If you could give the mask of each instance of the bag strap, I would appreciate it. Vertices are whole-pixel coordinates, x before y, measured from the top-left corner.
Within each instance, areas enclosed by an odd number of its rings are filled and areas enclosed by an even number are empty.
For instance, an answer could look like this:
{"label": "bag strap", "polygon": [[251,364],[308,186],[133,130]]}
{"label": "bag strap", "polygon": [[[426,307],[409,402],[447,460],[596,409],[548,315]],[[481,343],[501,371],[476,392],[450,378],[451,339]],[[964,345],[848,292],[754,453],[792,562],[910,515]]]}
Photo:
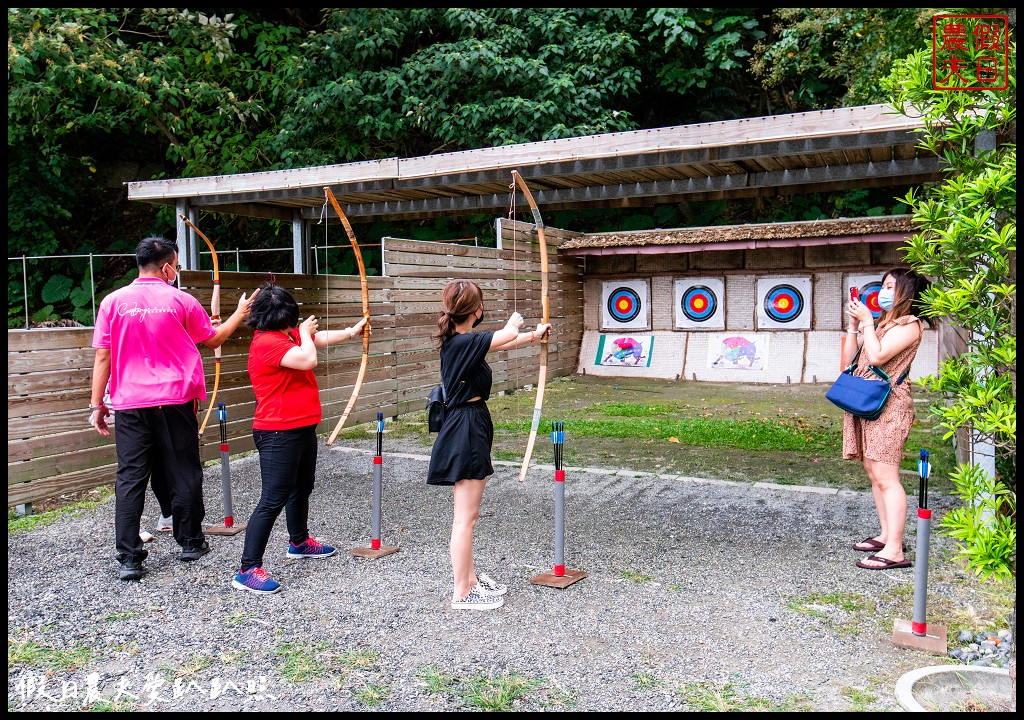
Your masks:
{"label": "bag strap", "polygon": [[[882,379],[892,384],[890,376],[877,366],[872,365],[868,367],[872,372]],[[859,348],[851,364],[847,369],[846,372],[852,372],[856,369],[857,365],[856,361],[862,349],[863,348]],[[900,385],[909,376],[909,366],[900,376],[894,385]]]}

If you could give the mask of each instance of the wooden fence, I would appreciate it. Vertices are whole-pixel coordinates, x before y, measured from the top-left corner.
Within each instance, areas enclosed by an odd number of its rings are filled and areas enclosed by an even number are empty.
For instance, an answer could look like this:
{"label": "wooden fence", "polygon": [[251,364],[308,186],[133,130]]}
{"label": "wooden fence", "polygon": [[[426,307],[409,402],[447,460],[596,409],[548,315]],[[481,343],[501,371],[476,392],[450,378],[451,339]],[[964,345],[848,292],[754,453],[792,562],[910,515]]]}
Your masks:
{"label": "wooden fence", "polygon": [[[527,328],[541,321],[539,248],[534,226],[523,223],[502,223],[502,237],[515,242],[503,250],[388,238],[383,241],[385,276],[368,278],[372,332],[367,373],[347,426],[374,420],[380,411],[388,418],[424,409],[426,394],[439,379],[439,359],[430,339],[440,312],[439,291],[450,278],[476,281],[484,291],[486,317],[481,329],[500,329],[513,309],[525,315]],[[101,436],[87,424],[93,359],[92,328],[52,328],[8,331],[8,507],[114,482],[116,413],[110,438]],[[581,259],[558,255],[556,244],[569,233],[549,232],[549,314],[558,329],[549,345],[549,378],[575,373],[582,339],[583,295]],[[353,276],[277,274],[274,282],[290,291],[300,305],[300,316],[317,315],[321,329],[345,328],[362,316],[360,281]],[[243,325],[222,347],[220,390],[215,401],[226,405],[228,441],[232,454],[254,450],[251,429],[255,400],[247,370],[248,347],[253,333]],[[361,343],[357,340],[322,350],[316,371],[325,418],[317,430],[324,435],[334,428],[350,397],[360,361]],[[496,354],[489,359],[494,375],[494,392],[531,384],[536,380],[539,349],[535,346]],[[221,313],[226,317],[236,307],[242,292],[249,293],[269,278],[263,273],[221,273]],[[181,272],[181,286],[209,308],[213,280],[208,272]],[[201,440],[203,460],[219,459],[220,436],[215,412]],[[212,391],[214,375],[213,350],[199,346],[206,361],[208,393]]]}

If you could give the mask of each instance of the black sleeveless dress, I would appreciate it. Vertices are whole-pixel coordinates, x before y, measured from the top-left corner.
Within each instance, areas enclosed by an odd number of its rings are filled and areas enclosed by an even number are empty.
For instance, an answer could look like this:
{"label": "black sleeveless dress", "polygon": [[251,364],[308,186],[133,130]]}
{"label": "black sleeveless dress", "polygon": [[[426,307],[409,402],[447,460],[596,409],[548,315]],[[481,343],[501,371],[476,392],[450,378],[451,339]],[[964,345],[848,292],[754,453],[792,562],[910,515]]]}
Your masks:
{"label": "black sleeveless dress", "polygon": [[[448,407],[445,421],[434,442],[428,471],[427,484],[449,486],[462,479],[485,479],[494,473],[491,457],[493,438],[493,424],[485,401],[489,398],[492,384],[492,372],[485,359],[492,341],[493,332],[472,332],[454,335],[443,343],[440,352],[442,381],[448,400]],[[466,401],[476,397],[481,399],[470,403]]]}

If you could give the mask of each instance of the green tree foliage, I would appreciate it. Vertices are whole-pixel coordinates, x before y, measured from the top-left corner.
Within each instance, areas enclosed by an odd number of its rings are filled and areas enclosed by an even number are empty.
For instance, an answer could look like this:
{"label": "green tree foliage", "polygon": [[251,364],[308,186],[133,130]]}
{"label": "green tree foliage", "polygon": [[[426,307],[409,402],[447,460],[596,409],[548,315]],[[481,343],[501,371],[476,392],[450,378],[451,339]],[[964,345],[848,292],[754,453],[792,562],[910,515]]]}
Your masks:
{"label": "green tree foliage", "polygon": [[[131,253],[141,237],[173,231],[174,209],[126,201],[125,181],[224,174],[428,154],[605,132],[682,124],[830,106],[862,97],[849,87],[870,87],[872,64],[830,78],[828,86],[784,104],[769,97],[816,74],[826,77],[837,55],[828,43],[811,44],[803,55],[823,54],[809,66],[778,63],[772,88],[765,90],[750,69],[787,54],[794,33],[814,36],[812,18],[796,11],[742,8],[318,8],[314,9],[8,8],[8,81],[9,255]],[[827,27],[853,53],[857,28],[864,27],[876,54],[900,52],[908,27],[896,9],[878,15],[852,9]],[[686,224],[692,218],[705,222],[759,220],[757,204],[693,206],[684,203],[627,214],[629,226]],[[290,246],[290,229],[278,224],[217,215],[200,218],[208,235],[246,249]],[[85,262],[28,262],[26,277],[34,307],[51,305],[56,316],[83,315],[70,293],[48,304],[41,296],[46,281],[57,273],[67,279],[59,287],[80,285]],[[489,237],[492,218],[470,217],[424,221],[403,227],[376,222],[371,232],[409,237]],[[107,261],[95,276],[104,291],[133,273],[130,257]],[[838,211],[832,196],[803,202],[793,199],[792,217],[829,216]],[[22,316],[22,267],[9,263],[9,316]],[[575,212],[576,230],[608,227],[621,212]],[[779,201],[769,211],[784,220],[791,201]]]}
{"label": "green tree foliage", "polygon": [[954,477],[965,506],[946,515],[942,525],[965,543],[962,551],[970,566],[981,575],[1015,573],[1016,293],[1016,162],[1015,43],[1010,45],[1009,89],[998,91],[953,92],[933,89],[931,49],[915,53],[897,65],[884,84],[895,106],[925,119],[926,127],[921,145],[943,156],[949,165],[947,180],[936,186],[908,193],[906,200],[920,229],[906,248],[909,263],[935,280],[926,298],[929,315],[948,318],[959,331],[967,351],[944,361],[937,374],[926,381],[949,400],[934,409],[949,438],[959,430],[972,430],[995,445],[997,476],[993,481],[976,467],[960,467]]}
{"label": "green tree foliage", "polygon": [[[248,15],[240,26],[231,15],[220,17],[184,9],[98,8],[17,8],[8,10],[8,61],[9,254],[30,256],[83,253],[131,253],[141,237],[173,227],[173,209],[156,212],[153,207],[126,201],[124,181],[159,177],[219,174],[267,168],[273,162],[262,150],[285,92],[298,29],[254,20]],[[68,280],[81,278],[81,264],[52,261],[30,264],[28,282],[36,299],[47,278],[59,273]],[[9,317],[20,312],[22,284],[20,267],[9,266]],[[133,261],[110,262],[97,280],[108,287],[133,272]],[[70,294],[55,302],[77,318],[85,316]]]}
{"label": "green tree foliage", "polygon": [[[744,94],[749,83],[742,64],[754,41],[763,35],[754,15],[708,10],[605,8],[346,8],[328,13],[325,32],[311,36],[303,45],[296,99],[282,118],[277,152],[289,167],[379,158],[391,155],[407,156],[634,129],[640,126],[631,108],[637,106],[646,121],[656,117],[656,124],[676,124],[695,103],[678,103],[681,96],[708,94],[711,83],[729,91],[730,100]],[[676,106],[654,105],[644,99],[673,96]]]}
{"label": "green tree foliage", "polygon": [[837,99],[841,107],[883,102],[888,99],[877,81],[889,73],[895,61],[903,58],[918,48],[931,33],[931,19],[938,9],[888,7],[884,8],[787,8],[777,10],[769,35],[755,46],[751,69],[771,95],[774,103],[787,111],[834,107]]}

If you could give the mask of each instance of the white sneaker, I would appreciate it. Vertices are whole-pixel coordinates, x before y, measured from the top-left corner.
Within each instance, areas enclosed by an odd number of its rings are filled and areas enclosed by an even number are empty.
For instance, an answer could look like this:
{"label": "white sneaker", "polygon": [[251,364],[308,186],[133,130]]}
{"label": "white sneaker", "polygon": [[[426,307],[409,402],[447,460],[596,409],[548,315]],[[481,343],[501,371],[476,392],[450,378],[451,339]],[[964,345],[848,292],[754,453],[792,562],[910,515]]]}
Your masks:
{"label": "white sneaker", "polygon": [[478,573],[478,587],[484,596],[502,596],[507,593],[508,587],[504,584],[497,582],[485,573]]}
{"label": "white sneaker", "polygon": [[451,605],[453,609],[488,610],[500,608],[504,603],[504,598],[500,596],[494,596],[484,595],[481,591],[481,587],[479,583],[471,589],[467,596],[461,599],[452,601]]}
{"label": "white sneaker", "polygon": [[153,535],[144,529],[140,529],[139,535],[140,539],[143,543],[147,543],[151,542],[155,539]]}

